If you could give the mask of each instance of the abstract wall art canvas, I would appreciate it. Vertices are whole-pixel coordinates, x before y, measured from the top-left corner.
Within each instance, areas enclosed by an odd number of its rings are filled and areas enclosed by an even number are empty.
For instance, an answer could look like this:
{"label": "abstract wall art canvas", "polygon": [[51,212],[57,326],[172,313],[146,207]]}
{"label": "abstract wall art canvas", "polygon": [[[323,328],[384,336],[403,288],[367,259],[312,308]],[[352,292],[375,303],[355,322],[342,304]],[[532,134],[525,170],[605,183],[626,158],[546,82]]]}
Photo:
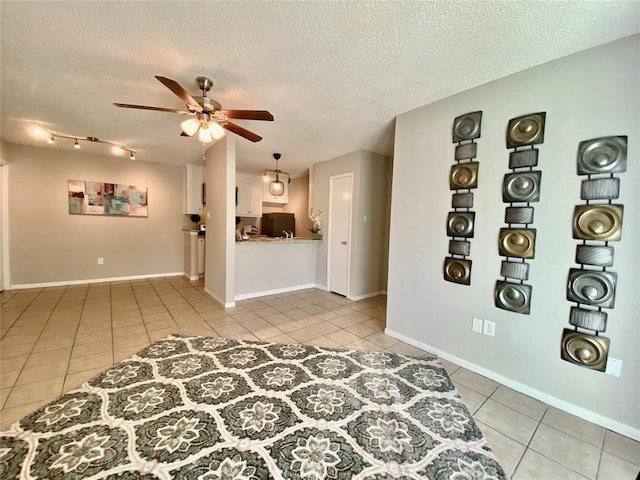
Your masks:
{"label": "abstract wall art canvas", "polygon": [[68,180],[69,214],[84,215],[106,215],[148,217],[148,188],[121,184],[76,180]]}

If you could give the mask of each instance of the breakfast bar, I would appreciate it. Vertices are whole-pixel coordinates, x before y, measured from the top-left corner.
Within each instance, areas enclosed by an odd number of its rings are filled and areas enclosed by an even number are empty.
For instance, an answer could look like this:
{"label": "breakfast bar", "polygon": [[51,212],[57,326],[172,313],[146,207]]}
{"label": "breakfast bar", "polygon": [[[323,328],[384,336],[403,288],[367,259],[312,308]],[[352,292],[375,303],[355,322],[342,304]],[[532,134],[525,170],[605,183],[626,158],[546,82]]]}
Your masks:
{"label": "breakfast bar", "polygon": [[316,264],[317,250],[322,241],[305,238],[294,238],[292,239],[259,237],[251,240],[236,242],[235,269],[235,300],[238,300],[315,287],[316,283]]}

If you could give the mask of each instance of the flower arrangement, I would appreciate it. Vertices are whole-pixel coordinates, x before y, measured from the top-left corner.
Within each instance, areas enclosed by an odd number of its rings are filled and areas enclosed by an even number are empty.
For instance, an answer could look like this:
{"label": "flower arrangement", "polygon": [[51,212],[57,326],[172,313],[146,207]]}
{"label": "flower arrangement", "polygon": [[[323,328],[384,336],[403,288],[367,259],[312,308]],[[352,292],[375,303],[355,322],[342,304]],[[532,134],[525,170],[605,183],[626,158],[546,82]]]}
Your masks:
{"label": "flower arrangement", "polygon": [[314,213],[313,209],[310,209],[309,214],[309,219],[311,220],[312,224],[312,228],[309,229],[311,233],[318,234],[322,227],[321,219],[320,217],[321,215],[321,211],[316,211],[318,212]]}

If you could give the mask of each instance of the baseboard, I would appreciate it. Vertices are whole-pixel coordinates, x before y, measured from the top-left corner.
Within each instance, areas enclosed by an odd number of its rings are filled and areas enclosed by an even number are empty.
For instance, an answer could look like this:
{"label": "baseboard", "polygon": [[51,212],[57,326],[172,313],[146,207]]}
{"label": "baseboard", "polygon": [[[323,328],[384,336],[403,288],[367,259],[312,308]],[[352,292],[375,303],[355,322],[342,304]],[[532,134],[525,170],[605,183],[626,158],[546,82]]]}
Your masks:
{"label": "baseboard", "polygon": [[357,296],[348,296],[346,297],[350,300],[357,301],[377,296],[385,294],[385,292],[383,291],[376,291],[378,292],[374,292]]}
{"label": "baseboard", "polygon": [[102,278],[78,280],[73,280],[54,282],[49,282],[25,284],[12,284],[9,289],[23,289],[40,288],[75,285],[112,282],[137,280],[146,279],[168,277],[181,277],[185,274],[182,272],[170,272],[168,273],[152,274],[118,277]]}
{"label": "baseboard", "polygon": [[213,300],[224,308],[231,308],[235,306],[235,302],[225,302],[212,292],[206,288],[202,290],[213,299]]}
{"label": "baseboard", "polygon": [[287,287],[265,291],[254,292],[245,294],[235,295],[234,298],[235,301],[249,299],[278,294],[287,293],[300,290],[312,288],[321,288],[314,284],[304,284],[290,287]]}
{"label": "baseboard", "polygon": [[186,272],[182,274],[184,277],[191,281],[195,281],[199,280],[200,276],[199,275],[193,276],[189,276]]}
{"label": "baseboard", "polygon": [[495,372],[450,354],[435,347],[411,338],[387,328],[384,333],[403,342],[431,353],[473,372],[491,379],[508,387],[566,412],[640,442],[640,430],[632,427],[555,397],[503,376]]}

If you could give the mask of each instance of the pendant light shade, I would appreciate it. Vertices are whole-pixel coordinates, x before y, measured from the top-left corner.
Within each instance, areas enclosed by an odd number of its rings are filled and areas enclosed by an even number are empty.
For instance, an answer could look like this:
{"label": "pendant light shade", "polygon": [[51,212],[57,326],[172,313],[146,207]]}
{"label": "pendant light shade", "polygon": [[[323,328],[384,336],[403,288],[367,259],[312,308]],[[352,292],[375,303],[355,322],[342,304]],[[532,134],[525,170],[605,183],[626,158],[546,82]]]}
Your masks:
{"label": "pendant light shade", "polygon": [[269,185],[269,192],[271,195],[278,196],[282,196],[284,193],[284,183],[277,178],[276,180],[272,181]]}
{"label": "pendant light shade", "polygon": [[278,161],[282,155],[279,153],[274,153],[273,157],[276,161],[276,170],[266,170],[264,174],[265,178],[269,178],[268,173],[275,173],[275,179],[269,183],[269,191],[270,195],[277,196],[282,196],[285,190],[284,183],[280,179],[280,174],[288,176],[288,183],[290,183],[290,175],[286,172],[281,171],[278,166]]}

